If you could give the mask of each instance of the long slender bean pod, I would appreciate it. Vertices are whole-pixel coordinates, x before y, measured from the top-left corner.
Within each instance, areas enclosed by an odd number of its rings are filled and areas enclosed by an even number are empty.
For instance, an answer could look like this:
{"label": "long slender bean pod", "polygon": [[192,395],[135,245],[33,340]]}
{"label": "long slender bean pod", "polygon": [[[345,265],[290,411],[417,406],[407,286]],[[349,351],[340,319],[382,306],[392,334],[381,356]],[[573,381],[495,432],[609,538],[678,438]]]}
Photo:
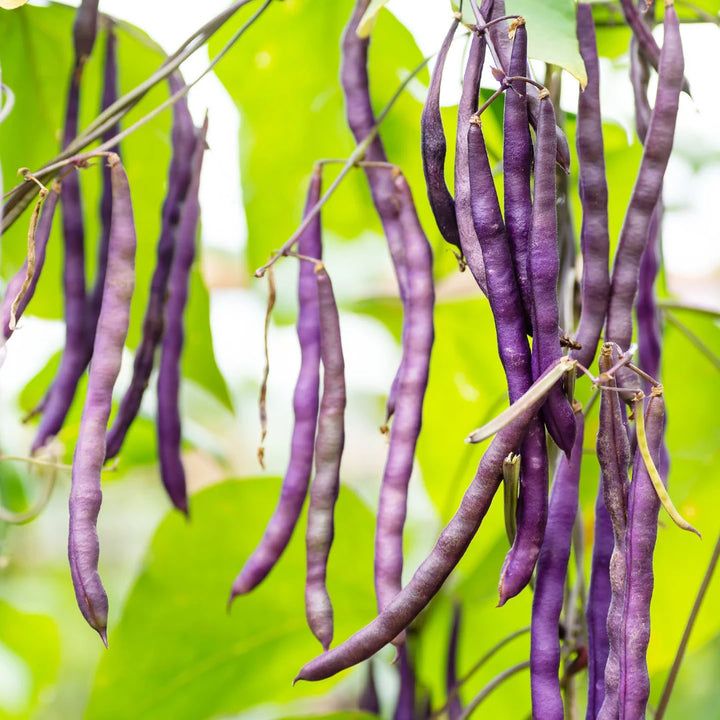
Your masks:
{"label": "long slender bean pod", "polygon": [[[528,277],[528,247],[532,204],[530,175],[533,159],[533,151],[529,128],[527,104],[527,83],[517,80],[505,94],[503,144],[504,216],[508,238],[511,247],[517,281],[520,289],[527,325],[530,329],[532,301]],[[514,38],[508,71],[511,77],[524,76],[527,70],[527,32],[524,19],[520,18],[516,21]]]}
{"label": "long slender bean pod", "polygon": [[582,306],[576,339],[582,347],[571,351],[571,355],[587,368],[593,362],[607,312],[610,285],[609,264],[608,190],[605,167],[600,104],[600,86],[599,63],[591,5],[587,2],[579,2],[577,8],[577,34],[581,55],[585,65],[588,83],[579,96],[577,121],[576,142],[579,167],[579,184],[582,209],[582,221],[580,239],[583,262],[581,289]]}
{"label": "long slender bean pod", "polygon": [[[100,212],[101,235],[98,249],[97,266],[94,285],[87,299],[87,337],[86,342],[91,353],[102,301],[102,295],[105,282],[112,210],[112,191],[110,169],[103,164],[102,172],[103,176]],[[116,36],[111,23],[107,31],[103,86],[101,102],[101,111],[113,104],[118,96],[118,87],[116,45]],[[116,123],[103,134],[103,143],[120,132],[120,124]],[[115,152],[120,156],[119,147],[115,147]]]}
{"label": "long slender bean pod", "polygon": [[[231,601],[235,596],[249,592],[265,578],[286,548],[298,520],[306,497],[312,469],[315,434],[317,423],[319,387],[320,337],[317,284],[313,268],[309,262],[299,262],[297,333],[301,352],[301,365],[294,393],[294,421],[290,457],[277,506],[257,547],[245,564],[232,586]],[[298,240],[298,253],[318,259],[322,258],[321,222],[319,214]],[[321,168],[316,165],[311,179],[305,206],[306,213],[314,206],[321,194]]]}
{"label": "long slender bean pod", "polygon": [[82,66],[91,53],[96,39],[99,0],[82,0],[75,15],[73,26],[73,36],[76,61],[76,66]]}
{"label": "long slender bean pod", "polygon": [[[55,211],[57,206],[60,193],[60,182],[54,182],[44,202],[35,232],[35,266],[32,277],[15,309],[15,321],[19,319],[27,307],[33,296],[44,265],[48,240]],[[27,275],[27,259],[16,274],[9,280],[0,309],[0,321],[2,325],[2,338],[0,338],[0,346],[10,337],[15,329],[11,325],[11,318],[12,308],[19,292],[25,283]]]}
{"label": "long slender bean pod", "polygon": [[604,494],[601,477],[599,483],[595,506],[595,520],[590,580],[586,608],[586,620],[588,636],[589,657],[588,662],[588,696],[586,720],[595,720],[605,697],[605,668],[609,651],[609,644],[607,628],[607,620],[612,594],[609,568],[614,545],[614,539],[612,523],[604,501]]}
{"label": "long slender bean pod", "polygon": [[108,277],[95,342],[93,362],[90,370],[87,393],[74,454],[70,495],[69,557],[74,589],[80,610],[90,625],[97,630],[107,645],[106,633],[108,602],[98,571],[99,543],[96,526],[102,495],[100,480],[105,454],[105,435],[110,412],[113,386],[119,372],[124,344],[129,324],[130,306],[134,285],[134,269],[136,241],[130,192],[126,174],[117,156],[108,158],[113,171],[113,206],[112,229],[108,261]]}
{"label": "long slender bean pod", "polygon": [[624,349],[630,345],[632,334],[632,309],[637,291],[640,259],[647,242],[649,226],[654,208],[660,196],[664,174],[672,148],[684,65],[678,18],[673,5],[666,3],[664,23],[665,37],[660,59],[657,96],[650,121],[640,166],[620,234],[620,238],[613,265],[611,292],[606,329],[606,337]]}
{"label": "long slender bean pod", "polygon": [[374,678],[373,668],[373,664],[371,661],[367,666],[366,680],[362,691],[358,701],[358,709],[366,713],[377,716],[380,716],[380,703]]}
{"label": "long slender bean pod", "polygon": [[[505,371],[511,405],[531,387],[533,378],[529,346],[525,332],[525,320],[520,293],[514,273],[511,254],[478,117],[474,115],[468,131],[469,171],[472,196],[472,212],[475,229],[482,249],[488,285],[489,298],[495,321],[499,355]],[[522,456],[521,487],[518,503],[518,529],[513,546],[509,552],[502,570],[499,590],[501,604],[516,594],[529,582],[539,551],[547,515],[547,464],[546,447],[538,421],[533,421],[520,451]]]}
{"label": "long slender bean pod", "polygon": [[460,248],[460,239],[455,211],[455,203],[445,181],[444,169],[447,147],[440,108],[440,93],[442,76],[446,58],[459,23],[459,19],[455,18],[452,25],[445,38],[438,54],[428,90],[428,94],[421,116],[421,146],[423,166],[429,202],[442,237],[449,243]]}
{"label": "long slender bean pod", "polygon": [[407,298],[403,334],[403,354],[400,369],[395,417],[391,428],[389,449],[381,486],[375,541],[375,583],[379,611],[381,611],[401,588],[403,557],[402,539],[407,505],[407,495],[417,441],[421,429],[423,403],[428,380],[430,358],[434,337],[433,315],[434,295],[431,248],[418,219],[409,186],[404,176],[400,173],[394,181],[400,204],[400,220],[404,233],[404,250],[407,266]]}
{"label": "long slender bean pod", "polygon": [[344,416],[346,401],[343,355],[338,314],[330,279],[324,267],[320,263],[316,268],[320,334],[320,352],[323,369],[323,390],[319,408],[317,437],[315,443],[315,474],[310,489],[306,536],[307,570],[305,591],[306,613],[309,627],[327,652],[333,637],[333,611],[326,584],[327,562],[334,534],[334,510],[339,488],[339,471],[344,442]]}
{"label": "long slender bean pod", "polygon": [[[167,192],[162,206],[161,230],[156,249],[156,262],[151,281],[140,342],[135,352],[132,380],[123,397],[107,439],[107,459],[113,458],[119,453],[128,430],[138,413],[155,361],[155,356],[165,326],[164,311],[169,280],[182,208],[187,195],[191,177],[191,164],[196,133],[186,100],[182,99],[173,106],[172,147],[172,157],[169,169]],[[173,95],[184,83],[178,73],[169,76],[168,83]]]}
{"label": "long slender bean pod", "polygon": [[441,534],[430,554],[417,570],[409,582],[374,620],[342,644],[314,659],[300,670],[296,680],[319,680],[329,677],[370,657],[402,632],[432,599],[462,557],[480,525],[502,480],[504,458],[519,447],[530,420],[537,411],[541,401],[538,401],[510,425],[502,429],[493,440],[480,461],[477,472],[463,498],[457,511]]}
{"label": "long slender bean pod", "polygon": [[[627,521],[628,470],[630,462],[630,449],[627,432],[623,420],[624,411],[617,392],[605,391],[601,397],[600,420],[596,446],[598,460],[601,468],[604,500],[613,526],[614,547],[609,567],[611,598],[607,619],[609,650],[605,670],[605,696],[597,718],[603,719],[617,717],[619,685],[622,672],[622,616],[625,599],[627,570],[625,541]],[[600,352],[599,365],[601,373],[608,371],[612,364],[612,347],[606,343]]]}
{"label": "long slender bean pod", "polygon": [[577,512],[584,425],[583,416],[578,405],[576,413],[578,428],[570,459],[561,457],[551,491],[548,515],[548,524],[538,560],[532,610],[530,666],[533,715],[544,720],[562,720],[564,713],[559,677],[561,655],[558,630],[564,598],[565,582],[570,554],[573,526]]}
{"label": "long slender bean pod", "polygon": [[[344,97],[347,122],[357,143],[361,142],[373,131],[375,120],[370,94],[367,61],[369,38],[359,38],[356,32],[359,22],[371,0],[357,0],[351,17],[343,33],[341,44],[341,64],[340,77]],[[392,174],[384,168],[364,166],[373,202],[384,230],[402,298],[406,292],[406,274],[402,240],[402,231],[399,221],[397,202]],[[373,162],[387,162],[388,160],[380,135],[376,134],[365,154],[365,160]]]}
{"label": "long slender bean pod", "polygon": [[455,207],[462,252],[467,264],[483,294],[488,295],[488,286],[483,255],[472,218],[472,202],[473,192],[471,188],[469,172],[468,125],[470,118],[478,107],[480,80],[486,49],[486,39],[484,34],[477,34],[473,36],[464,75],[462,92],[458,108],[458,115],[454,175]]}
{"label": "long slender bean pod", "polygon": [[[492,42],[491,49],[498,67],[507,75],[512,75],[509,71],[512,49],[512,45],[508,36],[508,26],[504,23],[499,23],[491,26],[488,30]],[[570,153],[567,139],[561,128],[557,126],[556,130],[557,148],[557,163],[563,168],[565,172],[569,172],[570,164]],[[527,105],[530,124],[536,129],[539,115],[539,89],[532,85],[527,88]],[[492,10],[489,15],[491,20],[507,16],[504,0],[495,0]],[[527,75],[526,71],[519,74]]]}
{"label": "long slender bean pod", "polygon": [[165,330],[162,341],[157,386],[157,434],[161,479],[174,506],[183,512],[188,513],[186,482],[181,456],[181,424],[179,404],[180,376],[180,362],[184,340],[183,317],[188,295],[188,288],[191,268],[195,257],[195,244],[200,214],[199,197],[200,173],[204,154],[207,123],[207,118],[197,138],[191,161],[191,178],[178,227],[176,246],[168,281],[168,295],[165,307]]}
{"label": "long slender bean pod", "polygon": [[[646,656],[650,635],[650,603],[654,584],[653,567],[653,555],[657,532],[658,516],[660,501],[639,450],[635,457],[629,496],[627,539],[627,582],[622,627],[624,641],[623,648],[624,659],[619,692],[619,716],[624,720],[634,720],[645,717],[646,708],[650,687]],[[645,416],[645,424],[651,456],[655,465],[659,461],[665,416],[662,389],[658,388],[651,393]],[[636,412],[642,413],[642,400],[635,404]]]}
{"label": "long slender bean pod", "polygon": [[[551,100],[546,98],[541,101],[536,144],[534,190],[529,246],[528,269],[532,300],[533,352],[533,371],[538,375],[563,355],[558,334],[558,321],[559,317],[557,287],[559,268],[557,241],[555,160],[556,151],[555,115]],[[550,392],[542,412],[549,432],[558,446],[569,457],[575,439],[575,415],[559,383]]]}

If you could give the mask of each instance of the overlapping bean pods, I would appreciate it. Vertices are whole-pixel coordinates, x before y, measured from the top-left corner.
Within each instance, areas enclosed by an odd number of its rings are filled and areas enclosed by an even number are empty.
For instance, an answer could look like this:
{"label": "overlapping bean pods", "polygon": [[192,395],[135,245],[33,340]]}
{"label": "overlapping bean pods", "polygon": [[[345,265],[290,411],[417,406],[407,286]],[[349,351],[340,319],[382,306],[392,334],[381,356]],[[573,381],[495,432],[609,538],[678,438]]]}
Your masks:
{"label": "overlapping bean pods", "polygon": [[[196,131],[184,97],[173,106],[172,146],[173,150],[168,176],[168,189],[162,206],[161,229],[156,250],[156,264],[153,272],[143,324],[141,340],[135,352],[132,380],[121,401],[120,406],[107,437],[107,459],[113,458],[119,453],[128,431],[138,412],[154,366],[156,353],[165,327],[164,312],[167,295],[167,289],[177,240],[178,228],[191,177],[191,162],[196,139]],[[169,76],[168,82],[171,93],[179,91],[183,85],[181,76],[174,74]]]}
{"label": "overlapping bean pods", "polygon": [[195,245],[200,213],[199,200],[200,175],[206,143],[207,119],[197,135],[191,161],[190,181],[178,226],[176,244],[167,285],[168,298],[165,305],[164,330],[161,348],[157,387],[157,432],[161,479],[174,506],[187,514],[188,508],[185,475],[181,457],[181,422],[179,404],[180,376],[180,362],[184,340],[183,317],[188,295],[191,268],[195,257]]}

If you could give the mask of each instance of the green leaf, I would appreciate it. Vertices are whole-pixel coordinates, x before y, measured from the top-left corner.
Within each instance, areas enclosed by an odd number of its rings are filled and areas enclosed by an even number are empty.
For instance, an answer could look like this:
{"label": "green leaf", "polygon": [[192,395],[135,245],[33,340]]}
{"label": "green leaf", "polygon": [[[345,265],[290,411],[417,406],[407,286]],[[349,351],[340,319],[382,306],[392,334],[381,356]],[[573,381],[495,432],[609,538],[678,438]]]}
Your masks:
{"label": "green leaf", "polygon": [[[355,145],[346,123],[341,90],[338,83],[340,60],[340,37],[354,5],[347,0],[324,4],[302,0],[289,0],[283,3],[274,3],[234,50],[233,60],[220,63],[216,72],[238,107],[242,117],[240,144],[242,185],[248,226],[247,260],[251,270],[265,262],[272,251],[280,246],[299,225],[308,181],[314,163],[321,158],[347,158]],[[423,60],[411,35],[390,13],[384,13],[374,28],[369,58],[371,90],[376,113],[386,104],[401,82]],[[426,222],[431,216],[428,203],[424,201],[424,180],[418,151],[421,103],[408,91],[398,100],[380,130],[390,161],[401,166],[416,194],[422,219]],[[359,228],[381,232],[362,171],[353,171],[323,210],[323,222],[337,236],[349,239],[357,237]],[[210,41],[211,55],[218,51],[233,29],[229,28]],[[277,111],[268,112],[268,88],[278,88]],[[327,188],[339,167],[332,164],[325,169],[324,182]],[[422,71],[412,88],[427,80],[427,71]]]}
{"label": "green leaf", "polygon": [[[258,540],[276,501],[279,486],[277,480],[228,481],[197,493],[192,499],[192,522],[172,512],[158,528],[138,579],[131,592],[120,621],[111,619],[109,638],[111,650],[101,660],[86,718],[108,720],[132,717],[200,720],[240,711],[263,702],[286,703],[294,699],[327,692],[333,681],[322,683],[301,683],[292,689],[291,681],[302,664],[320,652],[320,646],[307,628],[303,605],[304,561],[303,521],[278,567],[263,584],[247,596],[237,598],[229,615],[225,609],[232,581]],[[372,581],[373,522],[368,511],[346,488],[342,488],[336,513],[336,535],[328,569],[329,589],[335,610],[336,638],[343,639],[375,615]]]}

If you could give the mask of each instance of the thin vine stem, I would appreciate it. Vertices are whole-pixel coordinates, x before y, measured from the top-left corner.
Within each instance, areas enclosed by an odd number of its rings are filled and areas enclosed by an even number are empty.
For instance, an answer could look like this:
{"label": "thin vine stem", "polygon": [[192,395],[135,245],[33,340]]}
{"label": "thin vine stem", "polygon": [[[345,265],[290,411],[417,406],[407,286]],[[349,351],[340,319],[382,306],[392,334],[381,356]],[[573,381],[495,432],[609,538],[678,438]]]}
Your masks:
{"label": "thin vine stem", "polygon": [[664,309],[664,313],[666,320],[683,334],[690,343],[714,365],[717,370],[720,370],[720,357],[695,333],[686,325],[675,316],[671,311]]}
{"label": "thin vine stem", "polygon": [[357,145],[328,189],[307,214],[297,229],[273,255],[270,260],[254,272],[255,277],[262,278],[267,270],[281,258],[287,254],[333,194],[342,181],[359,161],[362,161],[370,145],[378,134],[381,125],[407,86],[427,64],[432,56],[428,56],[404,79],[388,102],[379,114],[372,128],[366,137]]}
{"label": "thin vine stem", "polygon": [[491,693],[494,690],[512,676],[530,667],[530,661],[526,660],[510,667],[497,675],[486,685],[483,688],[464,709],[462,714],[458,720],[467,720],[477,708]]}

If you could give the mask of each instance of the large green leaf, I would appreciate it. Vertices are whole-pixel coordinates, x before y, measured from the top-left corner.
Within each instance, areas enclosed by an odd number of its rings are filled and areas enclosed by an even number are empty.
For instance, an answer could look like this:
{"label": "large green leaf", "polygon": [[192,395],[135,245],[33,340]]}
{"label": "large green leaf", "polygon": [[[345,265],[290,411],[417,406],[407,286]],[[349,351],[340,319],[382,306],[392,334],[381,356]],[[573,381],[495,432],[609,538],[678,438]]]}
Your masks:
{"label": "large green leaf", "polygon": [[[110,650],[101,661],[86,718],[109,720],[131,717],[199,720],[235,712],[265,702],[286,703],[294,699],[327,691],[328,684],[300,683],[293,689],[290,682],[302,664],[321,650],[307,628],[303,609],[304,539],[300,527],[276,571],[261,586],[247,596],[236,599],[230,615],[224,612],[231,582],[254,547],[275,504],[278,488],[276,480],[229,481],[202,491],[192,498],[192,520],[189,524],[175,512],[168,516],[158,529],[120,621],[109,628]],[[328,569],[329,590],[335,608],[335,637],[343,639],[375,614],[372,588],[372,523],[369,513],[348,490],[342,489],[336,515],[336,536]]]}
{"label": "large green leaf", "polygon": [[[353,5],[347,0],[323,4],[300,0],[274,4],[242,40],[231,56],[217,67],[218,75],[240,109],[242,120],[240,144],[243,191],[249,232],[247,255],[251,270],[264,262],[273,249],[279,247],[299,224],[306,186],[313,165],[318,159],[347,157],[355,146],[345,121],[342,96],[338,81],[340,58],[340,37]],[[371,89],[376,111],[380,110],[410,71],[422,60],[410,33],[389,13],[383,10],[373,31],[369,60]],[[406,91],[383,125],[381,132],[391,161],[401,166],[420,199],[424,194],[419,152],[419,118],[421,105]],[[324,222],[341,237],[354,238],[365,228],[379,229],[364,178],[359,171],[347,178],[324,211]],[[221,33],[210,42],[211,53],[216,52],[227,37]],[[268,113],[268,88],[277,93],[276,109]],[[428,203],[419,202],[422,219],[430,218]],[[337,172],[337,165],[326,168],[326,185]]]}

